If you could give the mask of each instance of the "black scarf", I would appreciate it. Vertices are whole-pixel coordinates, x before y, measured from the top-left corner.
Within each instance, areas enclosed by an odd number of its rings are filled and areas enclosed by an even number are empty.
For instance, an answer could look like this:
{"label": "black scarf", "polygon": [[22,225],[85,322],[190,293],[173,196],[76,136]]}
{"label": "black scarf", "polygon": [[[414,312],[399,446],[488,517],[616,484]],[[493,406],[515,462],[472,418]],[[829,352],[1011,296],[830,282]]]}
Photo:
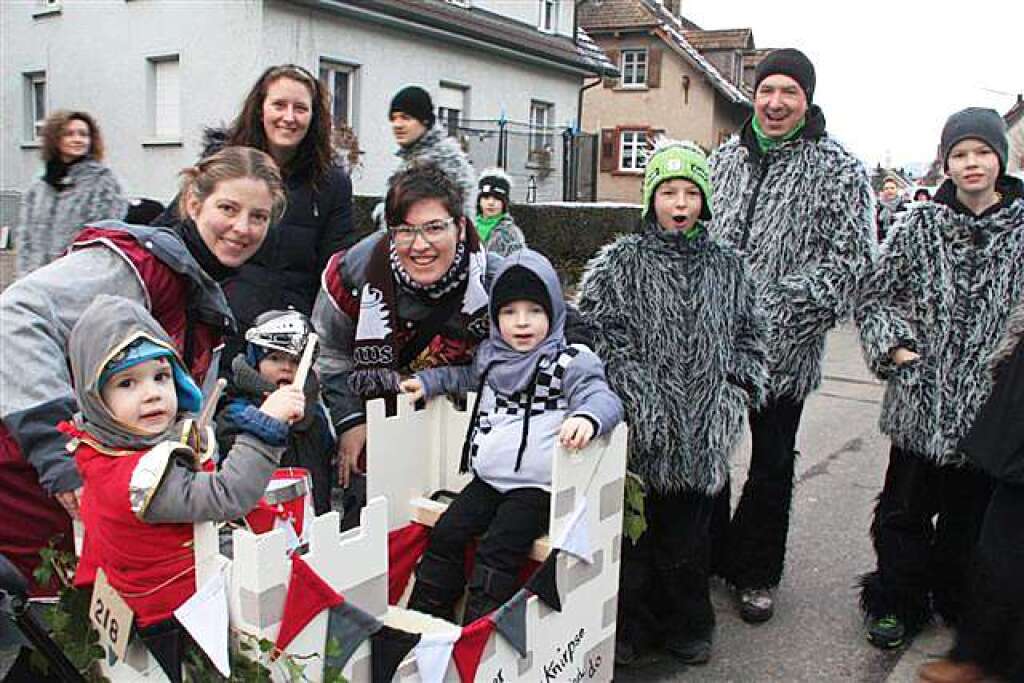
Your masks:
{"label": "black scarf", "polygon": [[46,169],[43,178],[45,182],[53,187],[57,192],[61,192],[67,189],[73,184],[68,177],[70,168],[87,157],[83,156],[66,163],[60,157],[51,160],[46,163]]}
{"label": "black scarf", "polygon": [[176,233],[180,236],[186,247],[203,271],[216,281],[220,283],[236,273],[237,269],[226,266],[220,262],[202,239],[194,222],[187,218],[178,223],[174,228]]}
{"label": "black scarf", "polygon": [[936,193],[934,201],[948,207],[958,214],[978,218],[983,218],[1007,208],[1015,201],[1024,196],[1024,182],[1014,177],[1004,174],[997,179],[995,189],[1001,196],[1001,200],[986,209],[980,215],[976,215],[958,199],[956,187],[951,178],[944,181]]}

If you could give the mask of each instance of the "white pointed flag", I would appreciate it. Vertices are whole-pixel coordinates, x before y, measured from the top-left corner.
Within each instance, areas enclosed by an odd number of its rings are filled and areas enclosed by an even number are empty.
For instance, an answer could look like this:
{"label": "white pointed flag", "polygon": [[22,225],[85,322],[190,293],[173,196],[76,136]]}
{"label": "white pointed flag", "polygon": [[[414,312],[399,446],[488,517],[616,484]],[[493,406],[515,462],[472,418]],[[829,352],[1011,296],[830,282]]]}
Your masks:
{"label": "white pointed flag", "polygon": [[450,632],[423,634],[419,642],[414,649],[420,679],[424,683],[442,683],[451,660],[454,645],[461,632],[457,630]]}
{"label": "white pointed flag", "polygon": [[582,497],[567,525],[560,541],[556,543],[555,547],[568,552],[588,564],[593,563],[593,550],[591,546],[587,513],[587,499]]}
{"label": "white pointed flag", "polygon": [[223,676],[230,677],[230,669],[228,645],[228,602],[224,576],[222,572],[218,572],[189,599],[174,611],[174,615],[190,634],[195,642],[200,646]]}

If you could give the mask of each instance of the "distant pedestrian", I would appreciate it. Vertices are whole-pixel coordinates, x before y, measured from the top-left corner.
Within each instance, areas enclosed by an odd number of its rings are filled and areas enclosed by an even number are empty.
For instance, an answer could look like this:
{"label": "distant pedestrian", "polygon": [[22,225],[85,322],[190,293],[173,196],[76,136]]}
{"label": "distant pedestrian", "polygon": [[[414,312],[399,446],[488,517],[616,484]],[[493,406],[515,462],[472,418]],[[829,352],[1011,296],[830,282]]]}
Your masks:
{"label": "distant pedestrian", "polygon": [[950,116],[942,132],[940,149],[948,178],[939,189],[934,202],[913,204],[888,239],[876,268],[864,286],[858,319],[865,356],[872,371],[887,382],[879,428],[892,442],[886,477],[871,527],[878,568],[862,578],[861,604],[866,614],[867,638],[878,647],[891,648],[908,642],[928,620],[933,609],[952,624],[963,615],[967,568],[989,498],[990,478],[967,462],[956,444],[966,435],[990,390],[986,364],[1004,332],[1013,306],[1024,299],[1024,183],[1005,174],[1008,142],[1003,120],[994,110],[970,108]]}
{"label": "distant pedestrian", "polygon": [[876,209],[876,233],[879,243],[883,242],[891,226],[906,209],[907,204],[902,195],[899,184],[895,178],[886,178],[883,182]]}
{"label": "distant pedestrian", "polygon": [[869,270],[875,248],[871,187],[863,165],[826,131],[824,112],[813,101],[816,71],[806,56],[795,49],[770,52],[756,70],[754,114],[737,135],[722,145],[711,157],[716,218],[709,229],[744,255],[762,291],[771,326],[768,345],[770,377],[766,403],[751,413],[752,451],[750,467],[742,497],[727,529],[729,487],[720,494],[715,540],[724,550],[715,564],[737,591],[742,619],[758,623],[772,618],[774,604],[771,590],[781,582],[792,497],[797,432],[806,397],[820,384],[826,336],[852,309],[862,276]]}
{"label": "distant pedestrian", "polygon": [[512,186],[511,179],[502,169],[493,168],[483,171],[478,183],[476,228],[486,249],[501,256],[505,256],[526,246],[525,238],[509,210]]}
{"label": "distant pedestrian", "polygon": [[95,119],[87,112],[58,110],[46,118],[41,135],[41,157],[45,164],[44,175],[32,183],[23,197],[17,227],[14,233],[17,275],[21,277],[55,259],[65,251],[81,227],[91,221],[107,219],[123,219],[128,206],[119,183],[111,170],[102,163],[104,158],[104,140]]}
{"label": "distant pedestrian", "polygon": [[931,201],[932,197],[928,189],[923,187],[918,189],[914,192],[913,199],[916,202],[922,202]]}
{"label": "distant pedestrian", "polygon": [[726,486],[730,458],[741,436],[746,411],[764,400],[768,380],[766,364],[766,320],[756,301],[753,282],[740,253],[706,232],[711,216],[709,171],[705,154],[692,143],[664,142],[647,162],[643,188],[642,224],[639,233],[623,237],[601,250],[588,266],[580,288],[579,308],[595,331],[595,349],[606,363],[609,382],[622,398],[630,428],[629,468],[643,483],[645,490],[644,515],[648,527],[638,539],[623,539],[616,654],[616,663],[627,666],[645,649],[658,645],[685,662],[698,665],[710,659],[715,616],[710,599],[711,523],[715,497]]}

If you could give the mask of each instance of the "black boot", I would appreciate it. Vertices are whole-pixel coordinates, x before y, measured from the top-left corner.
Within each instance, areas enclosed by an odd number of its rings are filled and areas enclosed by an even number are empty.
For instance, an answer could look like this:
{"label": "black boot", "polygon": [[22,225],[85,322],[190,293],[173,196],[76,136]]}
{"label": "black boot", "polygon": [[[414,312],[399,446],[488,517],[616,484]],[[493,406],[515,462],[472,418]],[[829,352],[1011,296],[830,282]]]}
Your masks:
{"label": "black boot", "polygon": [[468,624],[500,607],[515,594],[519,587],[516,575],[497,570],[477,562],[468,586],[469,590],[462,624]]}
{"label": "black boot", "polygon": [[409,609],[432,615],[455,623],[454,611],[455,605],[464,592],[464,567],[460,564],[454,563],[433,553],[426,552],[416,570],[416,580],[408,604]]}

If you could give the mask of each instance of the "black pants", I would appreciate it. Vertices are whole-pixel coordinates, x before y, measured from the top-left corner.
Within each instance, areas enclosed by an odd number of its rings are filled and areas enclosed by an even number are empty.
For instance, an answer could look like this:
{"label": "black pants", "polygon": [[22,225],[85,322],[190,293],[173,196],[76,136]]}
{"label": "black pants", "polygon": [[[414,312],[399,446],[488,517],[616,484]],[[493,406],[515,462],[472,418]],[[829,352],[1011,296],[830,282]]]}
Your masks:
{"label": "black pants", "polygon": [[648,490],[644,504],[647,529],[635,544],[624,536],[622,542],[622,562],[618,606],[618,637],[642,648],[654,646],[666,639],[684,639],[710,637],[715,621],[709,590],[710,559],[711,555],[710,525],[715,499],[697,492],[660,493]]}
{"label": "black pants", "polygon": [[877,570],[862,578],[862,607],[868,615],[878,617],[894,614],[903,620],[910,633],[914,633],[928,620],[932,606],[946,621],[955,622],[963,610],[967,571],[978,537],[983,517],[991,495],[992,481],[981,472],[969,468],[937,465],[922,457],[893,446],[883,488],[875,510],[871,531],[877,558]]}
{"label": "black pants", "polygon": [[464,568],[465,549],[468,543],[482,535],[476,550],[473,574],[469,579],[470,598],[467,604],[467,621],[500,605],[517,591],[517,575],[527,558],[535,540],[546,532],[549,514],[550,493],[537,488],[521,488],[502,493],[475,476],[449,506],[432,531],[428,547],[416,571],[416,582],[408,607],[451,620],[452,612],[467,583]]}
{"label": "black pants", "polygon": [[779,585],[783,571],[788,534],[796,451],[796,439],[804,403],[786,398],[777,398],[749,416],[752,439],[751,461],[746,482],[736,510],[729,522],[730,490],[729,484],[718,494],[714,520],[715,570],[738,588],[770,588]]}
{"label": "black pants", "polygon": [[984,517],[974,561],[969,571],[967,599],[957,632],[956,642],[950,656],[955,660],[976,662],[992,673],[1003,675],[1010,681],[1024,681],[1024,485],[999,483],[995,489]]}

